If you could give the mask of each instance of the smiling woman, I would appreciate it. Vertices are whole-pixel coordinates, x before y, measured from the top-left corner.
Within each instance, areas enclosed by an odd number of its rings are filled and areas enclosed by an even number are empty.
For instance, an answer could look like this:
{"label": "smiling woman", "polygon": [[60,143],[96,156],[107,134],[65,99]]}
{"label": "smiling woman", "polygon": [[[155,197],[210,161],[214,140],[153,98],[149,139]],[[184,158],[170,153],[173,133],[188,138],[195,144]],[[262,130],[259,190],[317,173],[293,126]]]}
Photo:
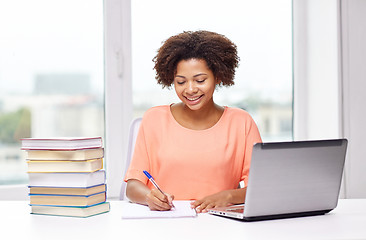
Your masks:
{"label": "smiling woman", "polygon": [[[184,200],[193,200],[192,205],[198,212],[205,212],[209,208],[241,203],[245,201],[247,179],[251,156],[252,146],[261,140],[256,124],[248,113],[242,109],[222,106],[215,103],[213,97],[215,90],[219,84],[232,85],[234,75],[238,62],[236,46],[224,36],[213,32],[200,30],[180,33],[167,39],[159,49],[155,60],[156,80],[164,86],[174,85],[175,91],[181,102],[162,106],[152,107],[144,114],[137,139],[133,158],[125,179],[127,186],[126,194],[132,201],[149,206],[153,210],[167,210],[171,208],[173,199]],[[146,170],[153,173],[165,192],[155,190],[140,173]],[[237,188],[241,181],[245,182],[244,188]],[[192,174],[197,176],[192,180]],[[212,175],[216,176],[213,182]]]}

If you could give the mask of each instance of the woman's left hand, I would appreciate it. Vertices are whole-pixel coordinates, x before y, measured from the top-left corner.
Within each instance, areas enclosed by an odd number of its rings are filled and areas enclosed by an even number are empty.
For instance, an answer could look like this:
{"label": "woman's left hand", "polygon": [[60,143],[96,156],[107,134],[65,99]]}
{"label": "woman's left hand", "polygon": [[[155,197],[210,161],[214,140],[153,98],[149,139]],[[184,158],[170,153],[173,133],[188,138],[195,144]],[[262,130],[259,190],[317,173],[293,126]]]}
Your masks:
{"label": "woman's left hand", "polygon": [[192,208],[196,209],[197,213],[204,213],[208,211],[206,210],[210,208],[221,207],[231,205],[232,193],[231,195],[230,190],[226,190],[206,197],[202,199],[197,200],[191,203]]}
{"label": "woman's left hand", "polygon": [[225,190],[208,196],[202,199],[197,200],[191,203],[191,207],[195,209],[196,209],[197,213],[203,213],[207,212],[208,209],[212,208],[228,206],[230,205],[244,203],[245,199],[246,187],[241,189]]}

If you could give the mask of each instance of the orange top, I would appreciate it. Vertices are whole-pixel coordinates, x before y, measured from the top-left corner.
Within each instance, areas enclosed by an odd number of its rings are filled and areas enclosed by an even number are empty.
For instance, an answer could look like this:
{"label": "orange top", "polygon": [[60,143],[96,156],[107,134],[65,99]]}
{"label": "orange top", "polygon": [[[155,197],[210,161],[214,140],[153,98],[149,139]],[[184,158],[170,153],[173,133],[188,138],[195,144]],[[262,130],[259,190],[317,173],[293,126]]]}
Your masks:
{"label": "orange top", "polygon": [[242,179],[247,186],[248,175],[253,144],[262,141],[257,126],[251,117],[246,111],[236,108],[225,107],[224,112],[219,121],[211,128],[204,130],[191,130],[180,125],[174,118],[168,105],[150,108],[144,115],[137,138],[133,158],[124,180],[136,179],[146,184],[151,190],[153,186],[142,171],[146,170],[152,175],[163,191],[174,195],[176,200],[188,200],[199,199],[223,190],[235,189]]}

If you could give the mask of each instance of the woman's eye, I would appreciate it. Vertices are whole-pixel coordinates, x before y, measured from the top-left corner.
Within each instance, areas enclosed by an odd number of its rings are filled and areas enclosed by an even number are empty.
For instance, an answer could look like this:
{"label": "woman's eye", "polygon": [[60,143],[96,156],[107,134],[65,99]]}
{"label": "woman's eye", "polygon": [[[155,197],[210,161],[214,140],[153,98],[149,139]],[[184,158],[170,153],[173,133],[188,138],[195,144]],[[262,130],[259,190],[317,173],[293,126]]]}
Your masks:
{"label": "woman's eye", "polygon": [[207,79],[202,79],[204,80],[197,80],[198,83],[202,83]]}
{"label": "woman's eye", "polygon": [[179,82],[178,80],[177,84],[179,85],[183,85],[185,83],[183,82]]}

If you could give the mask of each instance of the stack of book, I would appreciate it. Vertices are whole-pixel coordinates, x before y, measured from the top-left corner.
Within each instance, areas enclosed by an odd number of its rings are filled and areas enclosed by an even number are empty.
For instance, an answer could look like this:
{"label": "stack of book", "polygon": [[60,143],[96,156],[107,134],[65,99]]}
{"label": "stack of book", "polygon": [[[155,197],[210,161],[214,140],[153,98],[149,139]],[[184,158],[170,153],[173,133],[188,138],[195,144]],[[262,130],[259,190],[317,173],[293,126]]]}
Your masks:
{"label": "stack of book", "polygon": [[104,151],[101,137],[94,138],[65,138],[45,139],[27,138],[22,140],[22,150],[26,150],[26,157],[28,166],[29,184],[29,192],[31,209],[31,213],[36,214],[81,217],[87,217],[110,211],[110,206],[106,199],[106,178],[103,166]]}

